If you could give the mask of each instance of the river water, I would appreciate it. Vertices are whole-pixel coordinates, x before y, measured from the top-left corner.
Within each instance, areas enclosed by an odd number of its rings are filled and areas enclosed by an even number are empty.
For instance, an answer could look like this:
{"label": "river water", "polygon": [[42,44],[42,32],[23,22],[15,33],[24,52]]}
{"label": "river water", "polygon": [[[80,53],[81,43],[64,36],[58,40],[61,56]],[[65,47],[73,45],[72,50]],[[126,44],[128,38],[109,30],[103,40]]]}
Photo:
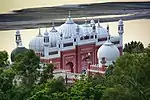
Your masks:
{"label": "river water", "polygon": [[[142,19],[138,20],[134,20],[124,21],[124,39],[123,43],[125,43],[129,42],[133,40],[134,41],[140,41],[144,44],[145,48],[150,42],[150,19]],[[5,50],[10,54],[12,50],[16,47],[15,38],[15,34],[16,30],[9,30],[7,31],[0,31],[0,51],[3,50]],[[19,31],[21,31],[21,33],[23,44],[27,49],[28,47],[28,45],[31,39],[35,37],[38,33],[38,29],[24,29]],[[110,22],[108,23],[110,27],[110,34],[113,35],[118,35],[117,29],[118,22]],[[105,27],[106,27],[107,23],[102,23],[102,26]],[[41,29],[42,33],[45,32],[45,29],[43,28]]]}

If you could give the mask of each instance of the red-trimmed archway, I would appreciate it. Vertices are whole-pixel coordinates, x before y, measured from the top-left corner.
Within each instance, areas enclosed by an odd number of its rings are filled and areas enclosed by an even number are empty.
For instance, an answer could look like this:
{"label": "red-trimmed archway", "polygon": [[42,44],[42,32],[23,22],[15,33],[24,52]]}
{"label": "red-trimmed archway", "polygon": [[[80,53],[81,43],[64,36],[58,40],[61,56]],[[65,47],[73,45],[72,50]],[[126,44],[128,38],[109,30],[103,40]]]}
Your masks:
{"label": "red-trimmed archway", "polygon": [[67,67],[68,65],[71,72],[72,74],[74,71],[73,65],[74,66],[72,62],[68,62],[66,65]]}

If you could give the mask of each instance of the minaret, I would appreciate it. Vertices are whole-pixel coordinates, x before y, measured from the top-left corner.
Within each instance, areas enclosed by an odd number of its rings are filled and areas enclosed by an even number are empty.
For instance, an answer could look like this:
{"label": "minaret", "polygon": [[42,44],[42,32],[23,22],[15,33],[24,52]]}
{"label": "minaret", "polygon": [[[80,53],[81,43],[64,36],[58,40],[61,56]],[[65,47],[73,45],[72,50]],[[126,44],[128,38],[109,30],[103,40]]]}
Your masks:
{"label": "minaret", "polygon": [[124,29],[124,25],[122,19],[120,19],[118,23],[118,31],[120,38],[120,44],[119,42],[120,46],[120,53],[122,56],[123,48],[123,37]]}
{"label": "minaret", "polygon": [[49,45],[49,35],[47,34],[49,34],[47,30],[47,28],[44,34],[44,57],[48,57],[49,55],[49,49],[48,51]]}
{"label": "minaret", "polygon": [[16,41],[17,47],[18,47],[21,40],[21,38],[20,31],[18,29],[16,32],[15,38],[16,36]]}
{"label": "minaret", "polygon": [[24,47],[22,44],[22,40],[20,40],[18,47]]}

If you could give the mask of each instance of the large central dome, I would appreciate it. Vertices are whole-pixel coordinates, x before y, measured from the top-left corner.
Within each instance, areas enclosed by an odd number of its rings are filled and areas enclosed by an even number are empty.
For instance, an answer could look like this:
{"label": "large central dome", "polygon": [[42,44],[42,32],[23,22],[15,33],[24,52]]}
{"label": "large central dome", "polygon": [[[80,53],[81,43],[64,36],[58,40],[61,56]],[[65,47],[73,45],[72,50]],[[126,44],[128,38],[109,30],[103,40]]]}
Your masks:
{"label": "large central dome", "polygon": [[60,26],[58,30],[60,34],[61,33],[62,34],[64,39],[71,38],[73,34],[76,34],[76,29],[78,25],[75,23],[74,22],[71,17],[72,16],[68,16],[68,17],[65,23]]}

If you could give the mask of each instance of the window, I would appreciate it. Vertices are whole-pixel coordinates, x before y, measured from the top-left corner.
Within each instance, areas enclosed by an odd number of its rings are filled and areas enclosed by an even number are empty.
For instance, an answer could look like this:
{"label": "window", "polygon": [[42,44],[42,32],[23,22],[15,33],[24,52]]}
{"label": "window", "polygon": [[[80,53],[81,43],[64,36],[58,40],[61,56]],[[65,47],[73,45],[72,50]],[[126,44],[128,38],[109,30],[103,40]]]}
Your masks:
{"label": "window", "polygon": [[98,42],[102,41],[106,41],[108,39],[106,38],[100,38],[99,37]]}
{"label": "window", "polygon": [[49,52],[49,56],[50,55],[58,54],[58,51],[52,51],[54,52]]}
{"label": "window", "polygon": [[56,47],[56,43],[51,43],[51,47]]}
{"label": "window", "polygon": [[74,42],[76,42],[76,39],[74,39]]}
{"label": "window", "polygon": [[95,38],[97,38],[97,35],[95,35]]}
{"label": "window", "polygon": [[123,30],[123,26],[121,26],[121,30]]}
{"label": "window", "polygon": [[94,31],[96,29],[95,25],[92,27]]}
{"label": "window", "polygon": [[93,35],[89,38],[93,39]]}
{"label": "window", "polygon": [[120,26],[118,26],[118,30],[120,30]]}
{"label": "window", "polygon": [[117,41],[115,41],[111,43],[115,44],[119,44],[121,42]]}
{"label": "window", "polygon": [[84,38],[85,40],[90,38],[88,37],[90,36],[85,36]]}
{"label": "window", "polygon": [[83,37],[81,37],[80,40],[83,40]]}
{"label": "window", "polygon": [[60,37],[64,36],[62,35],[64,34],[60,34]]}
{"label": "window", "polygon": [[73,45],[72,41],[71,43],[66,43],[62,45],[65,47],[69,46],[73,46]]}
{"label": "window", "polygon": [[44,37],[44,42],[49,42],[49,37]]}

